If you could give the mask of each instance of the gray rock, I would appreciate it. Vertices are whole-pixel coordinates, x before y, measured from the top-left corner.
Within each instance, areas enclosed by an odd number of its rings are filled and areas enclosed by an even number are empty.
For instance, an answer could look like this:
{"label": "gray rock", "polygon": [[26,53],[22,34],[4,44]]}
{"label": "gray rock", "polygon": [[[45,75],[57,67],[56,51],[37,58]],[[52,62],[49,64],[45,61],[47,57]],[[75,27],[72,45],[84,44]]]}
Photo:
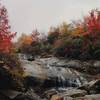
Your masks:
{"label": "gray rock", "polygon": [[100,94],[94,94],[92,95],[87,95],[83,97],[74,98],[74,100],[100,100]]}
{"label": "gray rock", "polygon": [[73,67],[78,68],[82,67],[82,65],[80,61],[78,60],[71,60],[67,62],[67,66],[69,67]]}
{"label": "gray rock", "polygon": [[86,95],[84,98],[87,100],[100,100],[100,94],[96,94],[92,95]]}
{"label": "gray rock", "polygon": [[95,93],[99,94],[100,92],[100,80],[94,80],[80,87],[79,88],[79,89],[83,89],[87,91],[91,94],[97,94]]}
{"label": "gray rock", "polygon": [[67,88],[65,93],[63,93],[63,98],[65,96],[69,96],[74,98],[77,97],[79,97],[84,96],[88,93],[84,90],[77,89],[71,88],[68,89]]}

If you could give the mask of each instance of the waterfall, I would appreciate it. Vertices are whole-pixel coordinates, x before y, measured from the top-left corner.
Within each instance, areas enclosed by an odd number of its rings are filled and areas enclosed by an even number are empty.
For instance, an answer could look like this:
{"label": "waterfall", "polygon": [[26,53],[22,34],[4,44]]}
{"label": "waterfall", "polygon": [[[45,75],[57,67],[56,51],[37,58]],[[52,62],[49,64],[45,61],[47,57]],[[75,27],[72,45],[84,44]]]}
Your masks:
{"label": "waterfall", "polygon": [[56,63],[60,61],[59,60],[55,58],[49,58],[45,59],[40,59],[40,62],[41,60],[43,64],[44,63],[46,69],[47,67],[47,71],[46,71],[49,78],[49,76],[56,77],[56,87],[63,87],[61,88],[68,87],[77,87],[82,85],[87,82],[85,78],[83,77],[81,73],[77,72],[77,71],[70,68],[58,67],[55,65],[56,66],[51,66],[51,65]]}
{"label": "waterfall", "polygon": [[[81,86],[88,81],[82,76],[82,74],[73,69],[66,67],[57,67],[56,64],[57,63],[61,61],[56,58],[45,58],[43,59],[36,59],[35,61],[31,62],[23,60],[22,63],[23,61],[23,65],[26,71],[27,72],[31,73],[32,76],[36,78],[43,78],[43,81],[44,79],[47,86],[49,83],[45,81],[48,80],[52,83],[52,87],[58,88],[73,87],[77,87]],[[54,65],[56,66],[52,66],[52,64]]]}

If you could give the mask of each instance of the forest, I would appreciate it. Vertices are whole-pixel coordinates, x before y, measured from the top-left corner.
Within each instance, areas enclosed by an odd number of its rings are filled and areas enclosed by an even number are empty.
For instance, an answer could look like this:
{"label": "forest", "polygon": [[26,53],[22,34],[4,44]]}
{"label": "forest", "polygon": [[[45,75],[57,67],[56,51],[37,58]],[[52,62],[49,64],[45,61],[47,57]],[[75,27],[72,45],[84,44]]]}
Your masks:
{"label": "forest", "polygon": [[51,54],[55,56],[67,58],[80,59],[85,60],[96,59],[100,59],[100,32],[99,34],[100,28],[100,11],[96,10],[92,10],[85,16],[84,16],[83,20],[75,21],[71,23],[68,23],[68,24],[64,22],[61,24],[55,27],[51,27],[48,32],[46,36],[44,33],[42,37],[41,35],[43,34],[39,32],[38,31],[37,29],[32,32],[32,33],[28,35],[22,34],[22,35],[18,40],[19,47],[17,49],[19,52],[34,55],[43,55],[47,54],[47,55]]}

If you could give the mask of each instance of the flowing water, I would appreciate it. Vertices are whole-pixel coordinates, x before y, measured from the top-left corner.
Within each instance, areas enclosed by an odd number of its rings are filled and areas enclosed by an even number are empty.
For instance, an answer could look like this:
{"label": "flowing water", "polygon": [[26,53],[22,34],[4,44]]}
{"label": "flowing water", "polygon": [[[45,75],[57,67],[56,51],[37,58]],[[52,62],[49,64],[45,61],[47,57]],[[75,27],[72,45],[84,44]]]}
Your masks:
{"label": "flowing water", "polygon": [[[31,62],[26,60],[22,60],[22,65],[25,69],[26,73],[27,73],[34,77],[43,79],[44,81],[47,80],[53,80],[54,87],[62,88],[69,87],[78,87],[88,82],[87,81],[85,78],[84,78],[82,74],[73,69],[65,67],[58,67],[57,68],[56,63],[60,62],[60,60],[56,58],[52,57],[50,58],[42,58],[36,59],[36,60]],[[51,66],[54,65],[56,66]],[[47,85],[49,84],[48,82]]]}

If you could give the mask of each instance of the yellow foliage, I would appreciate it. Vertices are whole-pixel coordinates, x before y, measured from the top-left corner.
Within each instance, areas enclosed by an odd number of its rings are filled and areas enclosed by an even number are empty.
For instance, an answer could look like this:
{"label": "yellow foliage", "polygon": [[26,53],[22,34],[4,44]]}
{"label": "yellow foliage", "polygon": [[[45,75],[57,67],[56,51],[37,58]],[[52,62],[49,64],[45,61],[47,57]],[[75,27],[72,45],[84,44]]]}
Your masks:
{"label": "yellow foliage", "polygon": [[83,34],[84,30],[82,27],[77,27],[75,28],[74,28],[71,34],[74,36],[80,36],[82,32]]}

